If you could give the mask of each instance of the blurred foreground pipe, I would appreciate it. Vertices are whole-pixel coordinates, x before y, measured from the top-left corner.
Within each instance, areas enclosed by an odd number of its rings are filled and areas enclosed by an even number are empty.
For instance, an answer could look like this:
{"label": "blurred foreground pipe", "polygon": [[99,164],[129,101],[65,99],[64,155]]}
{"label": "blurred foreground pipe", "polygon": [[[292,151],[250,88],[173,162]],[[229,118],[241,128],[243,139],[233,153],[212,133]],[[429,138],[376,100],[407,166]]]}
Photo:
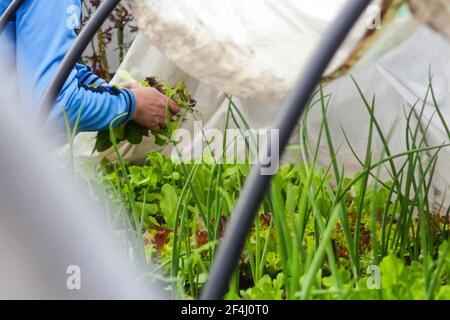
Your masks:
{"label": "blurred foreground pipe", "polygon": [[4,13],[0,18],[0,35],[2,34],[6,27],[9,22],[13,17],[24,1],[25,0],[13,0]]}
{"label": "blurred foreground pipe", "polygon": [[[142,275],[149,268],[133,270],[128,259],[128,251],[124,252],[119,248],[117,238],[112,236],[111,225],[107,224],[104,214],[85,194],[86,186],[77,186],[72,176],[56,165],[49,146],[45,143],[50,138],[41,134],[42,124],[23,120],[27,118],[26,111],[21,108],[15,97],[7,97],[8,92],[0,88],[0,185],[0,299],[159,299],[167,296],[156,288],[151,287]],[[0,73],[0,82],[4,79]]]}

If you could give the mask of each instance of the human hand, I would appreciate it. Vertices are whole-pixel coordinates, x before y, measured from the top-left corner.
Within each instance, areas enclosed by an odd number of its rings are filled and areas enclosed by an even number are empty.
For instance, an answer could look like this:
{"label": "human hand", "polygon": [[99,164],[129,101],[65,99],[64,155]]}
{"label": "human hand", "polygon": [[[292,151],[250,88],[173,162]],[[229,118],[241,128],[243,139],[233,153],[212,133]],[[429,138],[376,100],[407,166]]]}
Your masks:
{"label": "human hand", "polygon": [[[139,124],[153,131],[157,131],[167,126],[166,122],[165,111],[168,98],[157,90],[153,88],[137,86],[139,87],[131,89],[135,95],[136,105],[135,112],[132,119]],[[181,109],[174,101],[170,100],[169,103],[169,109],[172,115],[179,113]]]}

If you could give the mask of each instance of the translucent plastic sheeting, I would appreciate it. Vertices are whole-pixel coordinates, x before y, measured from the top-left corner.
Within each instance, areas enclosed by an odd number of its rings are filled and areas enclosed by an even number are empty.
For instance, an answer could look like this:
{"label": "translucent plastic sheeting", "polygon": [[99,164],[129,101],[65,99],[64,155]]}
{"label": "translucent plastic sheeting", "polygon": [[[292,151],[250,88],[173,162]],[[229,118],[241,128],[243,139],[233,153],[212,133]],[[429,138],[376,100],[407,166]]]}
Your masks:
{"label": "translucent plastic sheeting", "polygon": [[[450,122],[450,43],[443,37],[426,26],[422,26],[402,45],[382,57],[366,68],[355,71],[353,75],[369,103],[375,96],[375,115],[385,136],[389,138],[389,147],[392,155],[407,151],[407,116],[414,109],[414,114],[409,125],[413,131],[418,123],[426,143],[430,147],[438,146],[450,142],[444,125],[436,112],[436,107],[428,88],[431,80],[437,104],[448,126]],[[344,169],[347,176],[351,176],[361,170],[361,166],[353,154],[345,138],[347,136],[350,144],[357,153],[360,159],[364,159],[367,147],[370,116],[352,80],[348,77],[343,77],[329,84],[325,90],[325,94],[332,94],[327,114],[334,145],[337,151],[337,159]],[[429,199],[435,213],[445,214],[450,204],[450,172],[450,149],[446,147],[439,151]],[[323,118],[320,106],[313,108],[308,118],[308,127],[312,145],[316,145]],[[387,155],[378,134],[374,134],[372,149],[372,161],[376,162]],[[319,162],[327,167],[331,161],[326,140],[321,140]],[[437,150],[433,150],[423,155],[424,163],[428,163]],[[380,173],[383,179],[392,180],[384,168]],[[404,157],[396,160],[396,165],[399,169],[406,159]]]}
{"label": "translucent plastic sheeting", "polygon": [[450,39],[450,0],[407,0],[418,19],[429,24],[433,28],[446,36]]}
{"label": "translucent plastic sheeting", "polygon": [[[225,1],[181,0],[132,0],[131,4],[140,30],[173,62],[203,83],[207,83],[222,91],[244,98],[264,100],[284,97],[297,79],[298,71],[303,69],[316,48],[321,37],[340,12],[348,0],[285,0],[281,1],[263,0],[229,0]],[[370,29],[391,11],[395,11],[403,1],[395,0],[382,1],[375,0],[372,7],[359,21],[329,67],[326,75],[331,76],[350,59],[354,60],[362,48],[358,46],[364,38],[372,33]]]}

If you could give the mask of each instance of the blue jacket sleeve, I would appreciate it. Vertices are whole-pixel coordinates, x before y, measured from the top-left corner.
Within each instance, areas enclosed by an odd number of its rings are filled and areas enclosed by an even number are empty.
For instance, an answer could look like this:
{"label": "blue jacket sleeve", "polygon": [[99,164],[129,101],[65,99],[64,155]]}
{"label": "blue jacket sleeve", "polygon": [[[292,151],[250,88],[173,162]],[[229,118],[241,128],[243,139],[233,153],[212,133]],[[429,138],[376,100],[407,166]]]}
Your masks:
{"label": "blue jacket sleeve", "polygon": [[92,69],[85,65],[78,63],[76,64],[77,74],[77,78],[80,84],[85,84],[93,86],[91,85],[102,85],[107,84],[105,80],[99,77],[92,72]]}
{"label": "blue jacket sleeve", "polygon": [[[76,39],[76,28],[78,28],[81,17],[81,0],[26,0],[17,13],[16,18],[16,49],[17,75],[20,86],[21,98],[25,106],[32,109],[36,107],[68,50]],[[79,131],[98,131],[108,128],[112,120],[123,114],[127,114],[116,124],[131,119],[135,108],[135,99],[132,91],[125,89],[121,90],[111,86],[97,86],[105,81],[94,75],[90,69],[78,63],[72,71],[64,85],[50,114],[48,120],[59,129],[65,130],[64,119],[64,109],[68,117],[69,123],[73,126],[81,109]]]}

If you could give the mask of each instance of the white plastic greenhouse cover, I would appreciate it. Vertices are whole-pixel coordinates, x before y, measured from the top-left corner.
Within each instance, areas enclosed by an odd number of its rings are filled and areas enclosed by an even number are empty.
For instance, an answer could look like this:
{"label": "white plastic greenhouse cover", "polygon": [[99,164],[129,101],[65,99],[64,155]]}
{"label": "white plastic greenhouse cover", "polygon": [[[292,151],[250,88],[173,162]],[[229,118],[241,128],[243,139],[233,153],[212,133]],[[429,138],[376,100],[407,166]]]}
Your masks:
{"label": "white plastic greenhouse cover", "polygon": [[[294,0],[272,1],[266,0],[193,1],[132,0],[141,32],[133,44],[114,80],[118,82],[132,79],[141,80],[150,74],[171,83],[184,81],[197,100],[204,130],[222,128],[228,107],[224,92],[232,93],[237,106],[248,120],[250,127],[257,129],[270,127],[287,93],[321,38],[346,0],[320,0],[312,1]],[[382,27],[363,53],[352,58],[350,66],[364,93],[371,97],[376,94],[376,113],[386,134],[394,127],[390,148],[393,153],[405,151],[405,110],[425,96],[428,86],[430,69],[433,75],[433,83],[436,96],[446,119],[450,119],[450,100],[449,96],[450,78],[450,46],[444,38],[429,28],[418,24],[410,15],[406,5],[397,10],[399,1],[393,1],[389,17],[383,20]],[[329,107],[329,120],[335,145],[339,147],[338,158],[349,176],[362,168],[348,147],[342,133],[343,127],[357,153],[365,155],[369,118],[356,89],[349,77],[341,77],[328,84],[326,91],[332,95]],[[367,31],[367,22],[373,20],[369,9],[368,15],[362,18],[329,69],[329,75],[344,62]],[[434,184],[437,204],[450,184],[449,150],[442,149]],[[427,139],[437,144],[447,140],[444,128],[434,115],[434,106],[427,102],[424,121],[431,121]],[[150,138],[138,146],[123,144],[121,148],[127,160],[141,162],[150,150],[159,150]],[[78,137],[78,154],[90,156],[95,135],[86,134]],[[309,130],[314,143],[322,120],[320,110],[313,110],[309,116]],[[182,147],[190,155],[203,140],[202,134],[198,134],[191,145]],[[373,158],[378,160],[382,151],[382,142],[376,139],[373,146]],[[322,141],[321,164],[329,164],[326,143]],[[182,125],[193,133],[193,122],[191,118]],[[114,156],[108,152],[95,156],[99,158]],[[171,150],[169,146],[163,152],[170,156]]]}
{"label": "white plastic greenhouse cover", "polygon": [[[281,1],[265,0],[229,0],[225,1],[183,0],[132,0],[132,7],[140,29],[171,61],[203,83],[207,83],[221,90],[242,98],[249,98],[263,100],[284,97],[297,79],[299,70],[303,69],[317,46],[323,34],[341,11],[348,0],[285,0]],[[359,49],[358,45],[364,36],[370,33],[369,27],[379,20],[378,16],[387,15],[387,11],[395,11],[401,1],[397,0],[374,0],[374,5],[359,21],[329,67],[326,75],[331,75],[341,67]],[[381,3],[387,4],[380,11]]]}

